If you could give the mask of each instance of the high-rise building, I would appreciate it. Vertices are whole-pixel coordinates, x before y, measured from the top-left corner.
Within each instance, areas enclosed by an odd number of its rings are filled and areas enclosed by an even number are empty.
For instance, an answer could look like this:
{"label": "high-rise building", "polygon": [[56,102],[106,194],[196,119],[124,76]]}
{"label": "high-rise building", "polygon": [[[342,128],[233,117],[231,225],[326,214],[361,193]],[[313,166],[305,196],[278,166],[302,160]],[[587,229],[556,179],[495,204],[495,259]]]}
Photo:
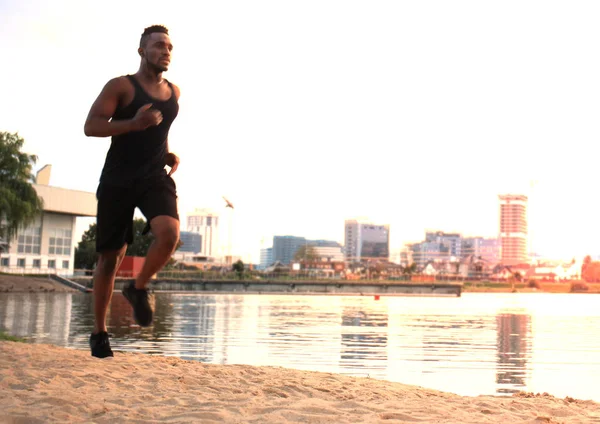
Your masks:
{"label": "high-rise building", "polygon": [[501,263],[505,265],[514,265],[528,262],[527,247],[527,235],[528,231],[527,216],[527,197],[524,195],[515,195],[507,194],[505,195],[499,195],[500,207],[500,220],[499,227],[500,251]]}
{"label": "high-rise building", "polygon": [[389,259],[389,225],[378,225],[368,222],[356,220],[345,220],[345,256],[347,261],[356,262],[368,259]]}
{"label": "high-rise building", "polygon": [[278,261],[286,265],[292,262],[294,256],[297,250],[302,246],[307,245],[307,241],[304,237],[286,236],[273,236],[273,243],[272,251],[273,259],[273,263]]}
{"label": "high-rise building", "polygon": [[178,250],[179,252],[194,253],[200,253],[202,246],[202,236],[198,233],[187,231],[180,231],[180,239],[182,246]]}
{"label": "high-rise building", "polygon": [[261,249],[260,254],[260,263],[259,267],[260,269],[264,269],[268,267],[274,263],[273,258],[273,249],[274,248],[270,247],[269,248],[265,248]]}
{"label": "high-rise building", "polygon": [[199,234],[201,235],[201,248],[199,253],[208,256],[217,256],[218,252],[219,220],[219,215],[215,212],[209,209],[196,209],[187,215],[187,231]]}

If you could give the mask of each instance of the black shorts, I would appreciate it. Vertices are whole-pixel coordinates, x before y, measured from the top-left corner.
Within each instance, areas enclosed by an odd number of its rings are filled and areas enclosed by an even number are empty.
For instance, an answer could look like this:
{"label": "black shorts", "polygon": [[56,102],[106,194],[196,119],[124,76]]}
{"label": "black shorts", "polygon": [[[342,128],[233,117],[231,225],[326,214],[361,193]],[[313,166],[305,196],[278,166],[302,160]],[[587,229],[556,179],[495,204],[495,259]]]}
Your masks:
{"label": "black shorts", "polygon": [[161,175],[138,182],[125,187],[104,182],[100,182],[96,195],[98,201],[97,206],[97,228],[96,251],[117,250],[133,242],[133,220],[135,208],[139,208],[145,217],[148,223],[156,216],[167,215],[179,220],[177,205],[177,196],[175,183],[171,177],[166,175]]}

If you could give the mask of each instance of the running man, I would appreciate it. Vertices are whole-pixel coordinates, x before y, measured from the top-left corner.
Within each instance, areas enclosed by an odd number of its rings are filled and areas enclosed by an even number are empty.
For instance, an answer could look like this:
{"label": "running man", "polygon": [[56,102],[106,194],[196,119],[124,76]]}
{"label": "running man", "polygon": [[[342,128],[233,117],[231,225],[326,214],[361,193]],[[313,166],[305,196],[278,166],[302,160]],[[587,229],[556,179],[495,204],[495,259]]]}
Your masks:
{"label": "running man", "polygon": [[[166,27],[155,25],[144,29],[138,51],[141,58],[139,70],[134,74],[111,79],[104,87],[92,106],[84,126],[86,137],[112,137],[97,190],[97,250],[99,257],[95,271],[93,288],[95,327],[89,341],[92,356],[103,358],[113,356],[106,327],[106,315],[112,296],[116,274],[129,244],[133,242],[133,218],[135,207],[139,208],[146,218],[154,238],[140,273],[134,281],[123,289],[123,293],[133,308],[135,321],[141,326],[148,326],[152,324],[153,311],[149,301],[147,288],[151,277],[167,263],[176,247],[179,237],[179,220],[176,187],[171,175],[178,169],[179,158],[168,149],[168,131],[178,112],[179,88],[161,76],[168,70],[173,47]],[[167,175],[165,165],[170,168]]]}

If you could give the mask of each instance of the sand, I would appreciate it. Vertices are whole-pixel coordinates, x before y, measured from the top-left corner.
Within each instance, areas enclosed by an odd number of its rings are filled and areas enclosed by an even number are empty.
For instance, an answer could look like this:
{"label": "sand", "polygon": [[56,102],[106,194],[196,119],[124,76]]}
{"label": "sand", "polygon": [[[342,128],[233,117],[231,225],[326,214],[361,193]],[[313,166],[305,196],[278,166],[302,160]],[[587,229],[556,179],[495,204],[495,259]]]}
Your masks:
{"label": "sand", "polygon": [[600,403],[527,394],[510,397],[467,397],[411,386],[372,379],[271,367],[259,367],[243,365],[214,365],[168,357],[116,352],[115,358],[103,359],[92,358],[88,352],[46,345],[2,341],[0,345],[0,423],[80,422],[93,423],[130,422],[207,423],[529,423],[581,423],[600,422]]}
{"label": "sand", "polygon": [[34,277],[2,274],[0,277],[0,293],[29,292],[76,292],[76,290],[45,277]]}

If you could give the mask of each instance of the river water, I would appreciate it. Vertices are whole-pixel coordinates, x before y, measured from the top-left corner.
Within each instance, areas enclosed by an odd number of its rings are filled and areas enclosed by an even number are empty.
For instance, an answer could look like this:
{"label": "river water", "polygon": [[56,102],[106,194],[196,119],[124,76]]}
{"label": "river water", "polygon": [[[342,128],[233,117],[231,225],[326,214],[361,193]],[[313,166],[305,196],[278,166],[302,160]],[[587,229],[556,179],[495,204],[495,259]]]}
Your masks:
{"label": "river water", "polygon": [[[492,394],[503,395],[524,391],[600,401],[600,295],[531,293],[513,294],[466,293],[459,297],[388,297],[332,296],[254,295],[216,295],[177,293],[155,293],[155,323],[147,329],[134,325],[129,305],[120,294],[115,294],[108,318],[113,350],[143,352],[219,364],[267,365],[354,375],[400,382],[466,395]],[[63,293],[0,294],[0,328],[14,335],[29,337],[33,342],[49,343],[76,349],[87,349],[88,337],[94,323],[91,295]]]}

